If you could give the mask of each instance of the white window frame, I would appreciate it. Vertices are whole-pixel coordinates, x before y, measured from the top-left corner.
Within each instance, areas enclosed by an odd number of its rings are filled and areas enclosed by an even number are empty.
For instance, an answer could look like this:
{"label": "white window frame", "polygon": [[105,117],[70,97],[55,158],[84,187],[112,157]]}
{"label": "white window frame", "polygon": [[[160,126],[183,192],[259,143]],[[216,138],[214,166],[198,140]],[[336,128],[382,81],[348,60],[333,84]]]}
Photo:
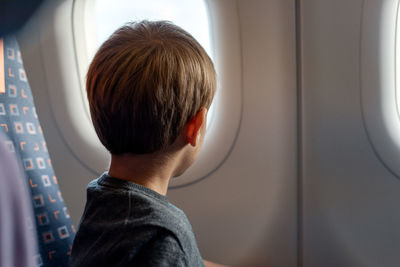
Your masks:
{"label": "white window frame", "polygon": [[[51,30],[41,33],[41,45],[44,51],[41,55],[46,76],[46,81],[52,115],[56,127],[64,144],[75,159],[84,167],[92,173],[99,174],[109,167],[109,154],[97,138],[90,119],[85,90],[85,77],[89,59],[86,49],[85,30],[83,21],[85,12],[85,0],[68,0],[61,3],[54,3],[54,12],[48,22],[52,24]],[[213,47],[218,78],[218,84],[216,96],[214,100],[217,107],[214,116],[214,122],[207,132],[207,140],[204,144],[198,159],[193,166],[180,177],[172,180],[169,188],[178,188],[190,185],[203,180],[219,169],[229,157],[233,149],[239,134],[243,108],[242,59],[241,42],[238,13],[236,2],[226,1],[209,0],[207,3],[209,7]]]}
{"label": "white window frame", "polygon": [[398,18],[399,0],[387,0],[383,1],[371,0],[364,0],[361,26],[362,34],[360,42],[361,50],[360,61],[361,106],[364,125],[371,145],[375,153],[380,160],[389,171],[396,176],[400,178],[400,121],[398,111],[396,81],[398,78],[396,74],[397,69],[396,62],[396,57],[398,52],[396,49],[396,39],[398,23]]}

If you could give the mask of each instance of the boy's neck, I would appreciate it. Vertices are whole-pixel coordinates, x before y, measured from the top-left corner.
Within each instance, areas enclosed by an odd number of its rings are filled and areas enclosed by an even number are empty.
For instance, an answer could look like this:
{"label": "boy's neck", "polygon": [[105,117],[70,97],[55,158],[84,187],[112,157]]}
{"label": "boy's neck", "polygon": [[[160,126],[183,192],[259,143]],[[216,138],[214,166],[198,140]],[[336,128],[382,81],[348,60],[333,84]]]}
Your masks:
{"label": "boy's neck", "polygon": [[151,154],[136,155],[132,154],[124,154],[122,155],[112,155],[109,171],[109,175],[115,178],[133,182],[141,185],[153,190],[162,195],[167,195],[168,184],[170,179],[174,174],[176,166],[176,160],[174,157],[170,157]]}

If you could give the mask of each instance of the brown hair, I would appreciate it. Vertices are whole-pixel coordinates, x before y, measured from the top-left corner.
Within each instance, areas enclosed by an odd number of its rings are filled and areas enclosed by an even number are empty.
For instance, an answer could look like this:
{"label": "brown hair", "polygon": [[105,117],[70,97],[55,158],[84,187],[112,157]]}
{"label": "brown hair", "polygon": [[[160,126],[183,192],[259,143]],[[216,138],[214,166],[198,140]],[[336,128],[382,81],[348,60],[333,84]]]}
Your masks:
{"label": "brown hair", "polygon": [[118,29],[103,44],[97,52],[89,68],[87,75],[87,92],[92,119],[97,135],[104,146],[113,154],[131,153],[138,154],[150,153],[164,149],[174,142],[189,120],[203,107],[209,108],[213,98],[216,86],[216,75],[212,61],[198,42],[188,33],[179,27],[169,22],[163,21],[142,21],[135,23],[130,23]]}

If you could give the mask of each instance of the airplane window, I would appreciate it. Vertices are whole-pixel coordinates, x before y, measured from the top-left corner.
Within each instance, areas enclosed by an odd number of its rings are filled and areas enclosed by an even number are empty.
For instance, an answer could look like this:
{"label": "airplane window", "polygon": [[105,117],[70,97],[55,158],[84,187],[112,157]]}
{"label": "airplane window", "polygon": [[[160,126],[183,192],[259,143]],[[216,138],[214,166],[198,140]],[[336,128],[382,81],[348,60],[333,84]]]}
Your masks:
{"label": "airplane window", "polygon": [[[87,14],[89,20],[85,20],[92,25],[88,27],[94,31],[87,31],[90,36],[87,41],[87,49],[90,60],[99,47],[117,28],[130,21],[151,20],[168,20],[183,28],[195,37],[213,59],[211,45],[208,12],[205,0],[193,0],[189,1],[185,0],[115,0],[111,1],[107,0],[97,0],[93,3],[92,8],[87,8]],[[208,113],[207,127],[209,127],[213,118],[214,105],[212,105]]]}
{"label": "airplane window", "polygon": [[[218,88],[213,102],[208,113],[206,134],[203,146],[198,159],[185,174],[171,181],[170,188],[180,188],[192,185],[209,177],[224,164],[231,154],[238,138],[243,114],[243,91],[241,41],[239,20],[235,5],[231,5],[228,1],[188,0],[73,0],[57,7],[59,14],[52,17],[52,26],[48,33],[51,38],[43,38],[43,47],[51,47],[55,53],[43,53],[47,73],[60,79],[48,79],[48,88],[54,88],[53,92],[49,89],[49,96],[56,105],[52,105],[55,121],[60,137],[65,141],[65,145],[78,163],[91,172],[97,174],[109,165],[109,155],[98,139],[92,125],[85,87],[87,69],[97,49],[108,36],[119,27],[130,21],[141,20],[169,20],[191,33],[203,46],[214,61],[217,72],[217,80]],[[66,30],[66,25],[71,22],[72,31]],[[47,40],[58,40],[53,44]],[[59,32],[65,30],[65,35]]]}
{"label": "airplane window", "polygon": [[361,85],[361,93],[362,113],[364,122],[364,126],[370,143],[376,155],[384,166],[396,176],[400,178],[400,133],[400,40],[400,22],[399,13],[400,1],[382,1],[366,0],[363,5],[361,41],[360,43],[361,55],[360,67],[361,73],[360,79]]}
{"label": "airplane window", "polygon": [[396,100],[397,115],[398,115],[400,120],[400,29],[399,6],[397,6],[396,26],[395,35],[396,35],[395,40],[396,45],[395,50],[395,57],[396,55],[395,62],[395,76]]}

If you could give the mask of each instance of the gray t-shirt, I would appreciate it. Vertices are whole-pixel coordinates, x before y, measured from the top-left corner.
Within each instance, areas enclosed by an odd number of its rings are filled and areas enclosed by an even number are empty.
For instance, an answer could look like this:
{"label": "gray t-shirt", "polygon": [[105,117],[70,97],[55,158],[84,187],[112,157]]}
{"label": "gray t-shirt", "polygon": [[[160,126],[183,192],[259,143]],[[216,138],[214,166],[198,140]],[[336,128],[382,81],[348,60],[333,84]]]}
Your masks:
{"label": "gray t-shirt", "polygon": [[205,266],[200,255],[190,223],[184,213],[168,201],[167,197],[140,185],[130,182],[114,178],[105,173],[97,179],[89,183],[87,190],[87,201],[84,213],[74,241],[70,261],[70,267],[87,266],[106,267],[117,266],[194,266]]}

